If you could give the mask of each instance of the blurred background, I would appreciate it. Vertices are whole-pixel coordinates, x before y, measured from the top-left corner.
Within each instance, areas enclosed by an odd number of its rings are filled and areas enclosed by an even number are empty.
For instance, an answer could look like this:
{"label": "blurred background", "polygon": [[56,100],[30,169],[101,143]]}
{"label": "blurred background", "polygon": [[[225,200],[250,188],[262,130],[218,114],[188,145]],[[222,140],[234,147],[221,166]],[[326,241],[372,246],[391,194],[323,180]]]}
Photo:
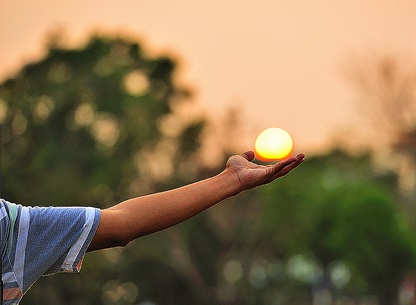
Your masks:
{"label": "blurred background", "polygon": [[22,304],[121,304],[144,305],[181,304],[320,304],[416,304],[416,39],[416,4],[412,1],[351,1],[340,3],[297,1],[228,2],[156,1],[74,1],[63,3],[46,0],[33,1],[0,2],[0,55],[1,197],[10,201],[27,205],[82,205],[105,208],[127,198],[177,187],[220,172],[229,156],[252,148],[256,135],[266,127],[282,127],[293,135],[296,152],[305,152],[308,158],[297,171],[271,185],[243,193],[173,228],[143,238],[122,249],[112,249],[86,255],[81,274],[42,278],[26,295]]}

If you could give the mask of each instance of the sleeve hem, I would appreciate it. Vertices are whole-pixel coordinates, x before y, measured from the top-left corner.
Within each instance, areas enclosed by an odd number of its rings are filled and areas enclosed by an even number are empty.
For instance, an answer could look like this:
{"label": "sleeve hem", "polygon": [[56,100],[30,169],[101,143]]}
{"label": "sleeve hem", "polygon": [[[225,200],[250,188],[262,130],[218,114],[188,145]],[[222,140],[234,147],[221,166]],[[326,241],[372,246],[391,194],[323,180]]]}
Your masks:
{"label": "sleeve hem", "polygon": [[96,208],[91,208],[89,207],[85,209],[86,219],[83,232],[77,240],[72,246],[69,250],[64,261],[61,265],[54,269],[50,269],[46,275],[51,275],[51,274],[64,272],[65,273],[76,273],[80,272],[82,265],[83,258],[98,228],[99,221],[100,217],[100,210]]}

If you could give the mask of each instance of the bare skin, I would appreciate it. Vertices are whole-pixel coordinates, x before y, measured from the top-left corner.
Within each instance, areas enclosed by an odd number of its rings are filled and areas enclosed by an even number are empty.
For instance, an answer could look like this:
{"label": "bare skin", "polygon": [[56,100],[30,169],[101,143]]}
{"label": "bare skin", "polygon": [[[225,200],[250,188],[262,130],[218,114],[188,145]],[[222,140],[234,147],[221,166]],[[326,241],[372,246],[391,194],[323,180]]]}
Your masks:
{"label": "bare skin", "polygon": [[252,162],[254,154],[251,150],[241,155],[234,155],[229,158],[223,171],[218,175],[172,190],[134,198],[127,200],[107,209],[102,210],[99,227],[89,247],[88,251],[96,250],[118,246],[125,246],[130,242],[142,236],[168,228],[190,218],[229,197],[233,196],[245,190],[251,189],[261,185],[269,183],[287,174],[304,161],[304,154],[299,154],[295,157],[291,157],[273,165],[259,165]]}

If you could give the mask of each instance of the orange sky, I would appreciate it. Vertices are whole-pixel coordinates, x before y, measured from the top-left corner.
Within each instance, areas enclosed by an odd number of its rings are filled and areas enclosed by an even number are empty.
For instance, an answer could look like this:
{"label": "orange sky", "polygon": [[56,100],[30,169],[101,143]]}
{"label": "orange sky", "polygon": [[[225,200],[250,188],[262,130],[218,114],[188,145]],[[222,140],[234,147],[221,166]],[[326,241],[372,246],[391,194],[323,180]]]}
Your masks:
{"label": "orange sky", "polygon": [[351,58],[384,54],[396,54],[411,56],[416,53],[416,1],[410,0],[327,1],[321,0],[276,1],[212,0],[208,1],[174,0],[169,1],[111,0],[102,1],[92,0],[51,1],[47,0],[0,0],[0,79],[3,79],[18,69],[22,62],[34,59],[41,53],[46,34],[56,27],[64,28],[70,40],[78,41],[97,29],[112,32],[127,32],[140,38],[148,48],[158,51],[168,50],[180,58],[182,75],[188,84],[195,88],[195,101],[213,116],[220,117],[228,106],[241,107],[243,117],[247,122],[247,128],[242,135],[248,146],[254,143],[254,136],[264,128],[272,126],[282,127],[290,132],[295,140],[297,150],[311,151],[326,140],[336,130],[354,127],[357,114],[354,104],[354,92],[345,79],[343,71]]}

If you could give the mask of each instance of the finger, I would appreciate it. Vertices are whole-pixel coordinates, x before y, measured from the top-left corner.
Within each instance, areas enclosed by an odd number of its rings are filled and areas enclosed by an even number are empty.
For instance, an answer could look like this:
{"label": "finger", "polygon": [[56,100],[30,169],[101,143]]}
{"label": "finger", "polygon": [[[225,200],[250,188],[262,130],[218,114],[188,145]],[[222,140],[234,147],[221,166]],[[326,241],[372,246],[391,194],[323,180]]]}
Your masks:
{"label": "finger", "polygon": [[296,156],[299,161],[303,162],[304,158],[305,158],[305,154],[301,153],[300,153]]}
{"label": "finger", "polygon": [[299,153],[296,157],[294,156],[291,157],[272,166],[274,166],[278,168],[282,169],[291,164],[294,162],[302,163],[304,160],[305,156],[303,153]]}
{"label": "finger", "polygon": [[274,173],[268,181],[269,182],[286,175],[295,168],[301,164],[304,160],[304,155],[302,156],[299,157],[301,158],[295,158],[295,160],[289,163],[285,163],[283,167],[279,166],[276,166],[273,171]]}
{"label": "finger", "polygon": [[241,155],[241,156],[245,158],[246,160],[251,161],[254,159],[254,155],[255,156],[253,151],[246,151],[246,152]]}
{"label": "finger", "polygon": [[287,166],[293,163],[298,161],[298,158],[293,156],[285,160],[281,161],[277,163],[272,166],[274,172],[278,172],[280,171]]}
{"label": "finger", "polygon": [[281,162],[282,163],[275,164],[271,169],[269,173],[268,177],[266,181],[268,183],[276,179],[285,175],[292,169],[297,166],[293,165],[296,164],[297,160],[296,158],[292,159],[292,157],[289,161],[289,159]]}

